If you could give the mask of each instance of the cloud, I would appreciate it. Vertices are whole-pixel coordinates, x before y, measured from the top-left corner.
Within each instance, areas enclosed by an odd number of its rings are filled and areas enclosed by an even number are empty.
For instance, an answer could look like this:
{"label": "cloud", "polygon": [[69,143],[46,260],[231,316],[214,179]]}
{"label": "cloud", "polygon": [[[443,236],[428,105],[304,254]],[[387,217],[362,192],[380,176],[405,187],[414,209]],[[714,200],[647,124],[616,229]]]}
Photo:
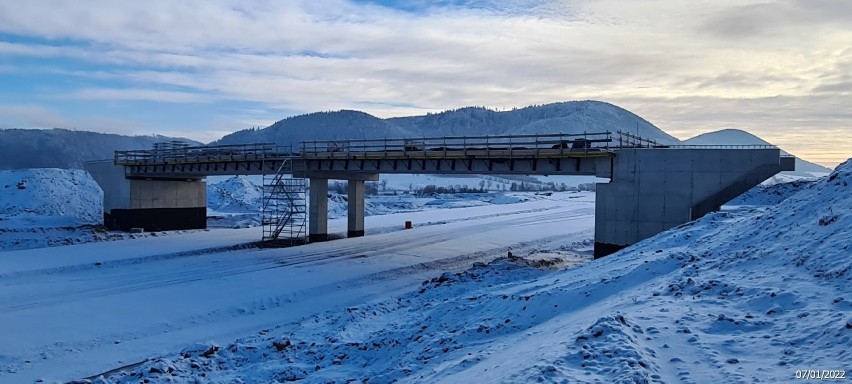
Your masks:
{"label": "cloud", "polygon": [[59,128],[74,129],[134,135],[139,134],[149,134],[154,131],[153,127],[125,119],[119,119],[96,116],[82,118],[70,116],[56,112],[55,110],[38,105],[24,104],[0,104],[0,128],[34,128],[38,129],[47,128]]}
{"label": "cloud", "polygon": [[143,101],[153,101],[173,103],[188,103],[211,102],[213,97],[196,93],[147,89],[103,89],[89,88],[76,91],[64,96],[74,99],[89,100],[112,101],[122,100]]}
{"label": "cloud", "polygon": [[[354,108],[383,117],[425,113],[471,105],[505,108],[576,99],[601,99],[621,104],[657,124],[685,135],[705,129],[748,125],[811,132],[836,124],[852,127],[852,118],[837,110],[852,103],[849,93],[852,63],[852,2],[825,0],[691,0],[687,2],[604,0],[546,0],[360,1],[330,0],[257,1],[217,0],[123,2],[92,0],[80,4],[61,1],[33,0],[0,4],[0,57],[29,58],[28,68],[62,73],[78,85],[56,97],[97,102],[145,100],[173,103],[196,103],[230,101],[255,103],[271,109],[302,112]],[[225,117],[225,123],[275,121],[283,116]],[[74,70],[59,63],[74,62]]]}
{"label": "cloud", "polygon": [[837,27],[848,28],[852,20],[852,3],[847,1],[827,0],[775,0],[777,1],[755,3],[732,6],[723,8],[711,13],[708,19],[700,24],[700,30],[714,34],[727,39],[737,39],[763,37],[782,37],[789,34],[800,33],[805,30],[809,33],[821,33],[824,29]]}
{"label": "cloud", "polygon": [[681,139],[686,139],[700,134],[728,128],[744,129],[794,154],[809,160],[832,166],[852,156],[852,137],[848,123],[852,120],[852,112],[845,107],[851,99],[832,96],[779,96],[747,99],[735,98],[701,97],[662,98],[656,97],[614,99],[617,104],[625,107],[654,123],[668,133]]}

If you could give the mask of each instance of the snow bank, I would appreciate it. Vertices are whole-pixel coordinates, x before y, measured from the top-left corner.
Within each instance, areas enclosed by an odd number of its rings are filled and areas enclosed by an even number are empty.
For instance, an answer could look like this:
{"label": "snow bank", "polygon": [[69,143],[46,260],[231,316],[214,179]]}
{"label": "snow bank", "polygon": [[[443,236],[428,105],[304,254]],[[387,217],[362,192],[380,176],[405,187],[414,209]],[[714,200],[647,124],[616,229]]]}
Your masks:
{"label": "snow bank", "polygon": [[4,219],[26,217],[63,217],[68,219],[72,222],[94,224],[103,221],[103,194],[100,188],[87,172],[80,170],[70,170],[46,168],[42,169],[16,170],[12,171],[0,171],[0,187],[3,191],[0,200],[0,216]]}
{"label": "snow bank", "polygon": [[208,355],[170,355],[109,379],[132,383],[144,378],[177,382],[248,380],[269,382],[306,379],[311,382],[576,382],[584,383],[711,382],[793,382],[801,369],[843,370],[852,359],[852,203],[852,161],[845,162],[831,174],[773,206],[716,213],[655,236],[625,250],[573,269],[555,271],[508,258],[459,273],[447,273],[424,282],[420,288],[404,295],[320,315],[270,329],[218,348],[200,346]]}
{"label": "snow bank", "polygon": [[263,191],[262,186],[255,183],[245,176],[234,176],[219,182],[207,185],[207,205],[209,209],[219,212],[238,213],[245,213],[260,212],[262,207],[262,201]]}
{"label": "snow bank", "polygon": [[98,226],[103,221],[103,195],[100,188],[86,171],[45,168],[9,171],[0,171],[0,240],[0,250],[4,251],[74,244],[123,238],[123,236],[108,233]]}
{"label": "snow bank", "polygon": [[725,204],[730,206],[751,205],[761,206],[762,205],[775,205],[786,199],[799,191],[809,188],[814,184],[814,180],[801,179],[791,181],[772,184],[762,184],[753,188],[729,202]]}

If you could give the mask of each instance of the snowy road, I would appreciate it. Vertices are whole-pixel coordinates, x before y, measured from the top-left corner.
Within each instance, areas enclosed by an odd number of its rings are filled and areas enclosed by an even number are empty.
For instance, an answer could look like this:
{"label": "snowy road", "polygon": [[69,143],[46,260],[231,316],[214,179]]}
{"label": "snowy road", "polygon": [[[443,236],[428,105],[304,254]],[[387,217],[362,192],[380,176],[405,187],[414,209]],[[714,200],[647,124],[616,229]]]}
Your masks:
{"label": "snowy road", "polygon": [[[445,271],[467,268],[474,262],[493,259],[509,250],[540,249],[592,239],[594,200],[589,194],[563,195],[518,204],[489,206],[367,217],[367,236],[285,249],[247,249],[243,244],[256,240],[260,229],[204,231],[106,243],[0,253],[0,382],[30,382],[38,378],[65,380],[89,376],[152,356],[177,351],[190,343],[212,341],[223,343],[264,328],[297,320],[317,313],[385,298],[416,287],[425,279]],[[345,230],[345,219],[329,222],[332,232]],[[415,230],[398,230],[405,219],[415,221]]]}

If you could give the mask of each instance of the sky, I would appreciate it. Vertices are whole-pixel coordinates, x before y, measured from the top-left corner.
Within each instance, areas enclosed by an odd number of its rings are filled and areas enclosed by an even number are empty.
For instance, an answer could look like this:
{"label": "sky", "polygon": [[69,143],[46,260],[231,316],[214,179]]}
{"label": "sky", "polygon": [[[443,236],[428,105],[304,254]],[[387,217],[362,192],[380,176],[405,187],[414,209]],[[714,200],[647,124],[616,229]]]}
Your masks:
{"label": "sky", "polygon": [[356,109],[381,117],[418,115],[469,106],[484,106],[498,110],[572,100],[601,100],[626,108],[680,139],[725,128],[742,128],[806,159],[832,167],[852,155],[852,1],[844,0],[574,0],[254,0],[204,0],[88,1],[4,0],[0,2],[0,128],[62,128],[126,134],[166,134],[209,142],[235,130],[269,125],[285,117],[319,111]]}

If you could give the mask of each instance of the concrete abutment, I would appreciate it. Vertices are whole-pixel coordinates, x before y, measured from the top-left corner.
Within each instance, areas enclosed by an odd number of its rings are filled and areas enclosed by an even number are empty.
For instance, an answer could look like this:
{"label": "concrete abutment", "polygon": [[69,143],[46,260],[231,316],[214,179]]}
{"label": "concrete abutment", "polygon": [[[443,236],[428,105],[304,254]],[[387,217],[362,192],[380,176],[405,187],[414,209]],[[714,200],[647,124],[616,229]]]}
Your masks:
{"label": "concrete abutment", "polygon": [[726,202],[781,171],[794,170],[792,158],[781,158],[779,149],[619,149],[612,161],[611,182],[598,184],[596,190],[595,229],[595,258],[605,256],[669,229],[698,218],[709,212],[717,210]]}
{"label": "concrete abutment", "polygon": [[104,192],[104,225],[110,229],[129,230],[133,228],[143,228],[148,231],[194,229],[206,229],[206,182],[202,179],[144,179],[140,178],[126,179],[123,166],[115,166],[111,161],[86,162],[85,167]]}

